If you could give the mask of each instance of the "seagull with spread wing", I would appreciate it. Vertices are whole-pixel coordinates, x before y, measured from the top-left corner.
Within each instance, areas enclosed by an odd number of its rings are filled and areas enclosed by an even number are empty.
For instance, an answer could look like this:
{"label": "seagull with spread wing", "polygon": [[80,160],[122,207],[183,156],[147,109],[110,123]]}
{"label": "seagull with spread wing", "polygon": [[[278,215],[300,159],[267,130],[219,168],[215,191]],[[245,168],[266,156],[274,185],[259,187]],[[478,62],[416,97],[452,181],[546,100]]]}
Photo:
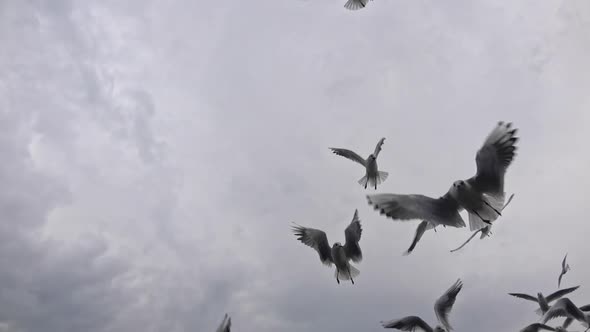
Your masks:
{"label": "seagull with spread wing", "polygon": [[379,171],[376,160],[382,148],[385,138],[381,138],[377,144],[373,153],[366,160],[351,150],[339,148],[329,148],[333,153],[358,163],[365,167],[366,175],[357,182],[366,189],[368,184],[376,189],[377,189],[377,185],[383,183],[387,179],[388,173],[383,171]]}
{"label": "seagull with spread wing", "polygon": [[346,9],[353,10],[353,11],[356,10],[363,8],[366,6],[369,0],[348,0],[345,4],[344,6]]}
{"label": "seagull with spread wing", "polygon": [[518,137],[514,137],[518,129],[513,129],[511,123],[499,122],[486,139],[476,155],[477,172],[474,176],[466,180],[455,181],[446,194],[436,199],[418,194],[405,195],[399,194],[381,194],[367,195],[368,203],[381,213],[394,220],[410,220],[421,219],[429,222],[434,226],[442,225],[460,228],[467,226],[459,213],[467,209],[471,231],[476,231],[489,225],[501,215],[500,211],[504,205],[504,176],[508,167],[514,158]]}
{"label": "seagull with spread wing", "polygon": [[343,247],[338,241],[330,248],[326,233],[321,230],[297,225],[293,227],[293,231],[299,241],[312,248],[318,252],[321,262],[325,265],[330,266],[334,263],[336,267],[335,277],[339,285],[340,279],[349,280],[354,284],[354,278],[360,274],[360,271],[350,264],[351,260],[357,263],[362,260],[362,252],[359,243],[362,233],[362,229],[357,210],[356,209],[352,220],[345,230],[345,243]]}
{"label": "seagull with spread wing", "polygon": [[230,332],[231,324],[231,317],[229,317],[227,313],[226,313],[220,325],[217,329],[216,332]]}
{"label": "seagull with spread wing", "polygon": [[384,328],[391,328],[405,331],[409,331],[442,332],[451,331],[453,327],[449,324],[448,317],[450,312],[455,302],[457,296],[463,285],[462,281],[459,279],[435,302],[434,310],[439,323],[434,329],[418,316],[409,316],[399,319],[384,322],[380,322]]}
{"label": "seagull with spread wing", "polygon": [[[568,316],[562,325],[563,331],[573,323],[574,319]],[[587,318],[587,320],[590,320],[589,314],[586,313],[589,312],[590,312],[590,305],[585,305],[581,307],[578,308],[585,314]]]}
{"label": "seagull with spread wing", "polygon": [[561,317],[569,318],[578,321],[587,328],[586,331],[590,328],[590,316],[587,315],[579,308],[568,298],[561,298],[552,306],[549,309],[544,315],[542,319],[542,323],[546,323],[550,320]]}
{"label": "seagull with spread wing", "polygon": [[562,289],[555,292],[546,297],[542,293],[538,292],[537,297],[522,293],[509,293],[509,295],[519,298],[531,301],[537,303],[540,307],[535,311],[539,315],[545,314],[549,309],[549,303],[553,302],[574,291],[578,289],[580,286],[568,288],[566,289]]}
{"label": "seagull with spread wing", "polygon": [[570,266],[566,262],[567,256],[567,252],[561,264],[562,268],[561,272],[558,278],[558,288],[560,287],[561,281],[563,276],[570,270]]}

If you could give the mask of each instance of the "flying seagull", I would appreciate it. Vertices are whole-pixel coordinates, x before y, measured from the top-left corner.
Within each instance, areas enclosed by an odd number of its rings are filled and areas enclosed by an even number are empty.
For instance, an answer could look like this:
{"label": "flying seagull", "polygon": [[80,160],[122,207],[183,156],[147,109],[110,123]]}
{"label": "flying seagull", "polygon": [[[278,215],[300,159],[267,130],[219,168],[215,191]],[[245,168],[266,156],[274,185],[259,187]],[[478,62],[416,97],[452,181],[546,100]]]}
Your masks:
{"label": "flying seagull", "polygon": [[354,278],[360,274],[360,271],[350,264],[350,260],[359,263],[362,259],[362,252],[359,243],[362,232],[361,224],[358,215],[358,211],[356,209],[352,220],[345,230],[345,243],[343,247],[338,241],[330,248],[328,240],[325,232],[320,230],[296,225],[293,229],[294,234],[299,237],[297,239],[306,245],[313,248],[318,252],[321,261],[324,265],[331,266],[333,262],[336,266],[335,277],[339,285],[340,279],[349,280],[354,284]]}
{"label": "flying seagull", "polygon": [[[476,231],[459,247],[449,251],[451,252],[455,252],[461,249],[471,241],[477,234],[481,232],[480,240],[490,236],[491,236],[491,229],[492,225],[487,225],[487,226]],[[504,205],[500,211],[501,213],[507,207],[512,200],[514,196],[514,194],[512,194]]]}
{"label": "flying seagull", "polygon": [[368,1],[369,0],[349,0],[345,3],[344,7],[347,9],[352,10],[357,10],[363,8],[367,5]]}
{"label": "flying seagull", "polygon": [[[568,316],[562,325],[563,331],[573,323],[574,319]],[[587,312],[590,312],[590,305],[585,305],[581,307],[578,308],[585,313],[585,314],[588,319],[588,315]]]}
{"label": "flying seagull", "polygon": [[561,281],[563,276],[570,270],[570,266],[566,262],[567,256],[567,252],[562,262],[562,269],[558,279],[558,288],[560,287]]}
{"label": "flying seagull", "polygon": [[366,172],[365,176],[357,182],[366,189],[368,184],[377,189],[377,185],[380,184],[386,180],[388,176],[388,172],[379,171],[376,160],[381,150],[381,148],[384,142],[385,138],[381,138],[377,144],[374,151],[366,160],[353,151],[347,149],[337,148],[329,148],[333,153],[346,158],[350,160],[354,161],[364,166]]}
{"label": "flying seagull", "polygon": [[560,317],[570,318],[578,321],[587,328],[586,331],[590,328],[590,318],[568,298],[561,298],[552,306],[549,309],[544,315],[542,319],[542,323],[546,323],[550,320]]}
{"label": "flying seagull", "polygon": [[545,314],[549,309],[549,303],[559,299],[568,294],[578,289],[580,286],[568,288],[566,289],[562,289],[555,292],[546,297],[541,293],[539,292],[536,297],[527,294],[519,293],[509,293],[509,295],[519,298],[531,301],[536,303],[539,305],[539,309],[536,310],[536,313],[540,315]]}
{"label": "flying seagull", "polygon": [[470,228],[472,232],[488,226],[501,215],[500,210],[504,205],[504,176],[515,155],[517,137],[514,136],[518,129],[513,129],[511,123],[499,122],[488,136],[476,155],[477,174],[470,179],[455,181],[447,193],[437,199],[418,194],[405,195],[399,194],[381,194],[367,195],[368,203],[381,213],[395,220],[409,220],[420,219],[428,221],[435,226],[442,225],[460,228],[466,225],[459,213],[464,209],[468,211]]}
{"label": "flying seagull", "polygon": [[231,317],[229,317],[227,313],[226,313],[220,325],[217,329],[216,332],[230,332],[231,324]]}
{"label": "flying seagull", "polygon": [[418,316],[408,316],[400,319],[384,322],[380,322],[384,328],[391,328],[406,331],[413,331],[420,330],[426,332],[440,332],[451,331],[452,329],[448,321],[448,316],[455,302],[457,296],[463,286],[462,282],[459,278],[435,303],[434,308],[439,324],[434,329]]}

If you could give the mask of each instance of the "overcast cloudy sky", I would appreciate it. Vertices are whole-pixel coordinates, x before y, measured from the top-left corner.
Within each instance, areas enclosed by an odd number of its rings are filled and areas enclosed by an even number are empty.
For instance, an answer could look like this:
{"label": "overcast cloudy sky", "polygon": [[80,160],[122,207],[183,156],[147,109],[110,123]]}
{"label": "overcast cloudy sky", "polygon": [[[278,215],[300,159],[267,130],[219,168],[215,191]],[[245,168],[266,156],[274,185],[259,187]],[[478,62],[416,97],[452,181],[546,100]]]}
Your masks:
{"label": "overcast cloudy sky", "polygon": [[[213,331],[228,311],[236,332],[319,331],[331,332],[381,331],[379,321],[413,314],[434,324],[433,302],[459,277],[465,281],[450,320],[457,331],[514,331],[537,320],[533,304],[508,297],[507,292],[554,292],[562,258],[567,251],[572,269],[564,278],[564,287],[590,280],[587,256],[590,221],[588,213],[590,153],[590,3],[585,0],[454,1],[374,0],[363,11],[345,11],[344,0],[171,1],[0,0],[0,331],[37,332]],[[413,255],[403,257],[418,222],[396,223],[381,216],[365,203],[367,192],[356,182],[364,173],[358,165],[329,153],[329,146],[350,148],[368,156],[380,137],[387,137],[378,164],[391,175],[377,192],[444,194],[452,182],[474,174],[476,151],[498,120],[511,121],[521,130],[518,154],[506,176],[506,191],[517,194],[489,239],[475,241],[459,253],[448,253],[469,235],[467,228],[426,233]],[[290,230],[291,221],[326,230],[330,241],[343,241],[343,230],[357,207],[362,221],[364,259],[355,285],[335,283],[332,270],[322,266],[313,250],[296,241]],[[590,303],[590,285],[584,285],[570,297],[581,305]]]}

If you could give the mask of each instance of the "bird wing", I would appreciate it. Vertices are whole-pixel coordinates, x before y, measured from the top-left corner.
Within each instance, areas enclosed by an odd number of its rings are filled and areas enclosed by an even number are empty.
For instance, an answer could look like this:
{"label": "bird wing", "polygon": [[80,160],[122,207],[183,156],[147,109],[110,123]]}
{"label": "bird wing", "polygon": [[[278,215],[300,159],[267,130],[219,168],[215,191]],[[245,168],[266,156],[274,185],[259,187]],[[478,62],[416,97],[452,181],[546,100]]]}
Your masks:
{"label": "bird wing", "polygon": [[459,278],[435,303],[434,310],[437,317],[439,321],[449,332],[452,328],[448,321],[448,316],[455,302],[457,296],[462,288],[463,284]]}
{"label": "bird wing", "polygon": [[371,195],[367,195],[368,203],[381,213],[395,220],[407,220],[420,219],[428,221],[436,226],[440,224],[459,228],[465,227],[465,223],[459,213],[460,207],[456,200],[452,199],[448,193],[441,197],[436,199],[422,195],[379,194]]}
{"label": "bird wing", "polygon": [[563,257],[562,266],[562,270],[565,270],[566,268],[566,266],[567,252],[564,258]]}
{"label": "bird wing", "polygon": [[335,148],[330,148],[331,151],[335,154],[356,162],[364,166],[366,166],[366,160],[353,151],[347,149]]}
{"label": "bird wing", "polygon": [[352,220],[345,230],[345,242],[344,249],[347,257],[354,262],[360,262],[362,259],[362,252],[358,243],[360,240],[362,233],[362,229],[359,217],[358,216],[358,211],[356,209]]}
{"label": "bird wing", "polygon": [[382,148],[382,146],[384,142],[385,138],[381,138],[377,144],[374,151],[373,155],[376,159],[377,158]]}
{"label": "bird wing", "polygon": [[519,293],[509,293],[509,295],[517,297],[523,299],[532,301],[536,303],[538,303],[538,299],[535,297],[527,294]]}
{"label": "bird wing", "polygon": [[397,329],[403,331],[407,331],[412,332],[416,331],[433,332],[433,328],[432,328],[423,320],[419,317],[415,316],[408,316],[403,318],[389,321],[385,322],[381,322],[384,328],[390,328]]}
{"label": "bird wing", "polygon": [[577,286],[569,288],[559,290],[553,293],[546,297],[547,302],[549,303],[562,297],[565,295],[570,293],[578,289],[581,286]]}
{"label": "bird wing", "polygon": [[512,123],[499,122],[486,139],[483,145],[476,153],[476,159],[477,171],[475,176],[467,180],[475,189],[481,192],[496,196],[503,195],[504,179],[504,174],[514,158],[516,148],[515,144],[519,138],[514,136],[518,130],[512,127]]}
{"label": "bird wing", "polygon": [[562,317],[570,317],[581,322],[586,322],[586,316],[572,301],[567,298],[561,298],[546,312],[543,318],[542,322],[545,323],[550,320],[555,318]]}
{"label": "bird wing", "polygon": [[423,235],[426,231],[430,223],[427,221],[422,221],[418,226],[415,233],[413,240],[410,246],[404,254],[404,255],[408,255],[412,252],[419,241]]}
{"label": "bird wing", "polygon": [[331,251],[327,237],[325,232],[320,230],[297,225],[292,228],[294,233],[298,237],[297,239],[306,245],[312,248],[318,252],[320,259],[324,265],[330,266],[333,262]]}
{"label": "bird wing", "polygon": [[344,7],[347,9],[352,10],[357,10],[365,7],[368,2],[368,0],[349,0],[345,3]]}
{"label": "bird wing", "polygon": [[216,332],[230,332],[231,324],[231,319],[228,315],[227,313],[226,313],[220,325],[217,329]]}
{"label": "bird wing", "polygon": [[521,332],[537,332],[542,330],[555,331],[557,330],[554,328],[541,323],[534,323],[530,325],[521,330]]}

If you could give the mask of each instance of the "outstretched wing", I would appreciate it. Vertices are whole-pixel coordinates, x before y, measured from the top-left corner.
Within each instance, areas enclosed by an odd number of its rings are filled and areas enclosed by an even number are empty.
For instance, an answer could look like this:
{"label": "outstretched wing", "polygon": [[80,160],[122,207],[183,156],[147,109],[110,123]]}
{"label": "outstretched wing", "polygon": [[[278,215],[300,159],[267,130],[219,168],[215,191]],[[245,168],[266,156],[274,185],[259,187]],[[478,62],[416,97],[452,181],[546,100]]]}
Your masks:
{"label": "outstretched wing", "polygon": [[231,324],[231,317],[229,317],[227,313],[226,313],[223,320],[218,328],[217,328],[216,332],[230,332]]}
{"label": "outstretched wing", "polygon": [[440,224],[459,228],[465,227],[465,223],[459,213],[460,207],[458,203],[447,194],[440,198],[436,199],[421,195],[378,194],[367,196],[368,203],[381,213],[395,220],[407,220],[420,219],[428,221],[434,225]]}
{"label": "outstretched wing", "polygon": [[358,216],[358,211],[356,209],[352,220],[345,230],[345,243],[344,248],[346,256],[354,262],[360,262],[362,259],[362,252],[360,248],[359,243],[362,233],[362,229],[359,217]]}
{"label": "outstretched wing", "polygon": [[559,290],[553,293],[546,297],[547,302],[549,303],[562,297],[578,289],[581,286],[577,286],[569,288]]}
{"label": "outstretched wing", "polygon": [[294,234],[298,237],[297,239],[306,245],[312,248],[318,252],[321,262],[326,265],[330,267],[333,262],[330,246],[325,232],[317,229],[309,228],[297,225],[293,227]]}
{"label": "outstretched wing", "polygon": [[357,10],[365,7],[368,2],[368,0],[349,0],[345,3],[344,7],[349,10]]}
{"label": "outstretched wing", "polygon": [[440,322],[448,331],[452,330],[452,329],[448,321],[448,316],[455,302],[457,296],[463,286],[462,282],[459,278],[435,303],[434,309],[437,317]]}
{"label": "outstretched wing", "polygon": [[538,299],[537,298],[527,294],[519,293],[509,293],[509,295],[523,299],[532,301],[536,303],[538,303]]}
{"label": "outstretched wing", "polygon": [[415,233],[413,240],[410,246],[404,254],[405,255],[409,255],[415,248],[417,244],[421,238],[428,228],[430,222],[426,221],[422,221],[418,226]]}
{"label": "outstretched wing", "polygon": [[538,332],[544,330],[552,331],[556,331],[555,328],[548,326],[544,324],[538,323],[534,323],[522,329],[521,332]]}
{"label": "outstretched wing", "polygon": [[356,153],[352,151],[347,149],[335,148],[328,148],[335,154],[344,157],[348,159],[356,162],[364,166],[366,166],[366,161],[360,156]]}
{"label": "outstretched wing", "polygon": [[377,144],[373,154],[373,155],[376,159],[382,148],[382,146],[384,142],[385,138],[381,138],[379,142]]}
{"label": "outstretched wing", "polygon": [[544,315],[542,320],[543,324],[552,319],[562,317],[570,317],[581,322],[585,322],[586,320],[585,314],[570,300],[567,298],[562,298],[557,301]]}
{"label": "outstretched wing", "polygon": [[390,328],[397,329],[403,331],[407,331],[412,332],[417,331],[432,332],[433,330],[426,322],[419,317],[415,316],[408,316],[403,318],[384,322],[382,321],[381,323],[384,328]]}
{"label": "outstretched wing", "polygon": [[504,176],[507,169],[515,157],[516,148],[515,144],[519,139],[515,136],[517,129],[512,127],[512,123],[499,122],[486,139],[483,145],[478,151],[476,155],[476,159],[477,171],[475,176],[467,180],[476,190],[495,196],[504,194]]}

